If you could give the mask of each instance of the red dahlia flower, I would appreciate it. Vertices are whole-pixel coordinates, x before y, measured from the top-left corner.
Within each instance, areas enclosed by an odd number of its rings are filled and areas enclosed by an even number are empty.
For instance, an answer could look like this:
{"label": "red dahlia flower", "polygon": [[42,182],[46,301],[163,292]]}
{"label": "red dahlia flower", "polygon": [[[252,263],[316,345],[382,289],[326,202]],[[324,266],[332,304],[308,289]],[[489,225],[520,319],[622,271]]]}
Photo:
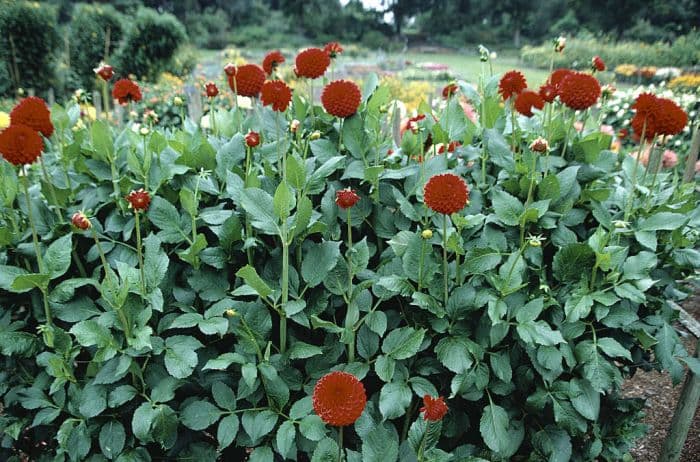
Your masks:
{"label": "red dahlia flower", "polygon": [[44,100],[37,97],[31,96],[21,100],[13,109],[10,113],[11,124],[25,125],[39,132],[48,138],[54,133],[54,127],[51,121],[49,108]]}
{"label": "red dahlia flower", "polygon": [[90,220],[87,217],[82,211],[78,211],[73,214],[71,219],[71,223],[77,228],[84,231],[90,229],[92,225]]}
{"label": "red dahlia flower", "polygon": [[338,80],[330,83],[325,87],[321,96],[321,100],[324,107],[328,113],[337,117],[344,118],[348,117],[356,113],[361,101],[361,93],[359,88],[354,82],[343,80]]}
{"label": "red dahlia flower", "polygon": [[424,187],[424,203],[431,209],[439,213],[449,215],[457,212],[463,209],[469,203],[469,190],[464,180],[455,174],[449,173],[433,175],[428,181]]}
{"label": "red dahlia flower", "polygon": [[265,55],[262,65],[263,69],[268,76],[272,75],[273,73],[279,65],[285,62],[285,58],[280,51],[271,51]]}
{"label": "red dahlia flower", "polygon": [[532,141],[532,142],[529,147],[531,151],[540,153],[544,153],[548,151],[549,149],[549,144],[547,140],[541,137],[539,137]]}
{"label": "red dahlia flower", "polygon": [[246,134],[245,139],[246,145],[252,148],[258,146],[260,143],[260,135],[258,132],[250,131]]}
{"label": "red dahlia flower", "polygon": [[641,114],[645,116],[650,114],[654,112],[657,106],[658,99],[653,93],[640,93],[631,108],[636,111],[637,114]]}
{"label": "red dahlia flower", "polygon": [[150,204],[151,198],[149,193],[142,188],[141,189],[132,191],[126,196],[126,199],[129,203],[129,207],[134,209],[136,211],[146,211]]}
{"label": "red dahlia flower", "polygon": [[557,95],[557,92],[555,86],[548,82],[539,87],[539,95],[544,101],[548,103],[552,103],[555,99]]}
{"label": "red dahlia flower", "polygon": [[424,412],[423,418],[427,421],[436,422],[442,420],[449,410],[442,396],[434,398],[426,394],[423,398],[424,406],[420,408],[420,412]]}
{"label": "red dahlia flower", "polygon": [[674,135],[680,133],[686,125],[688,121],[688,117],[685,111],[672,100],[665,98],[658,98],[657,107],[654,115],[656,128],[659,135]]}
{"label": "red dahlia flower", "polygon": [[343,209],[347,209],[353,207],[360,199],[356,192],[350,188],[340,190],[336,191],[336,197],[335,201],[338,206]]}
{"label": "red dahlia flower", "polygon": [[137,83],[129,79],[120,79],[115,83],[112,91],[112,95],[121,105],[125,105],[129,102],[136,102],[141,101],[142,97],[141,91]]}
{"label": "red dahlia flower", "polygon": [[314,79],[322,76],[330,65],[330,57],[327,52],[319,48],[309,48],[297,54],[295,61],[296,67],[295,72],[300,77]]}
{"label": "red dahlia flower", "polygon": [[452,83],[447,85],[442,89],[442,95],[444,99],[449,99],[449,97],[457,93],[457,92],[459,88],[456,83]]}
{"label": "red dahlia flower", "polygon": [[532,117],[533,115],[532,109],[535,108],[539,110],[543,109],[545,102],[543,98],[536,92],[529,90],[525,90],[517,95],[514,105],[516,110],[521,114],[528,117]]}
{"label": "red dahlia flower", "polygon": [[513,70],[505,73],[502,77],[499,83],[499,94],[506,100],[526,89],[527,85],[524,75],[518,71]]}
{"label": "red dahlia flower", "polygon": [[547,81],[546,85],[553,87],[555,92],[555,96],[559,96],[561,89],[561,85],[564,79],[575,72],[569,69],[558,69],[553,71]]}
{"label": "red dahlia flower", "polygon": [[101,79],[105,81],[109,81],[113,77],[114,73],[113,67],[105,63],[101,63],[98,67],[93,69],[96,75],[98,75]]}
{"label": "red dahlia flower", "polygon": [[12,164],[17,166],[33,163],[41,154],[44,148],[43,141],[38,132],[31,128],[24,125],[12,124],[0,133],[0,154],[6,160]]}
{"label": "red dahlia flower", "polygon": [[603,71],[607,68],[606,67],[605,63],[600,56],[594,56],[592,59],[592,70],[597,71],[601,72]]}
{"label": "red dahlia flower", "polygon": [[231,76],[235,75],[236,71],[236,67],[233,63],[229,62],[224,67],[224,71],[226,75],[230,77]]}
{"label": "red dahlia flower", "polygon": [[345,372],[335,371],[322,377],[315,386],[312,398],[313,409],[326,424],[339,427],[351,425],[359,418],[365,408],[367,399],[363,384],[353,375]]}
{"label": "red dahlia flower", "polygon": [[589,74],[578,72],[574,72],[565,77],[561,84],[559,96],[562,102],[568,107],[575,110],[583,110],[587,109],[596,103],[601,93],[601,88],[597,79]]}
{"label": "red dahlia flower", "polygon": [[216,97],[219,93],[219,92],[218,88],[214,82],[210,81],[205,84],[205,86],[206,96],[210,98]]}
{"label": "red dahlia flower", "polygon": [[259,94],[265,81],[265,74],[263,70],[260,66],[253,64],[248,64],[236,67],[234,73],[228,75],[228,82],[231,89],[233,91],[238,95],[248,97],[257,97]]}
{"label": "red dahlia flower", "polygon": [[323,50],[328,54],[331,59],[335,58],[344,51],[343,47],[337,42],[330,42],[325,45]]}
{"label": "red dahlia flower", "polygon": [[292,93],[290,88],[282,80],[273,80],[271,81],[267,81],[263,84],[262,89],[261,100],[264,106],[271,105],[273,110],[279,112],[283,112],[287,109],[292,98]]}

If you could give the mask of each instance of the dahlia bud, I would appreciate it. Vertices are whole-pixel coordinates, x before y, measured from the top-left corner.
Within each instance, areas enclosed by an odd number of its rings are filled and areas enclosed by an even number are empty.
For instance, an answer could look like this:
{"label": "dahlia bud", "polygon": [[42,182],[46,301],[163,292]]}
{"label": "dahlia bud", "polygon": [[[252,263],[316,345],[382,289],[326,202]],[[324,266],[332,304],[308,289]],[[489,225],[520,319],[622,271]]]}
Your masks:
{"label": "dahlia bud", "polygon": [[139,130],[139,134],[143,136],[147,136],[150,132],[149,128],[145,126],[142,126]]}
{"label": "dahlia bud", "polygon": [[360,199],[356,192],[350,188],[340,190],[336,191],[336,197],[335,201],[338,206],[343,209],[347,209],[353,207]]}
{"label": "dahlia bud", "polygon": [[324,50],[329,56],[332,59],[336,58],[338,55],[342,53],[344,49],[343,48],[338,42],[329,42],[331,43],[327,43],[324,47]]}
{"label": "dahlia bud", "polygon": [[528,237],[528,242],[530,246],[535,247],[541,247],[542,243],[545,239],[542,235],[533,236],[531,235],[529,236]]}
{"label": "dahlia bud", "polygon": [[87,217],[82,211],[79,211],[74,213],[71,219],[71,223],[77,228],[84,231],[91,228],[91,221]]}
{"label": "dahlia bud", "polygon": [[421,237],[426,240],[430,239],[433,237],[433,233],[431,229],[426,229],[421,232]]}
{"label": "dahlia bud", "polygon": [[600,56],[594,56],[591,63],[593,72],[597,71],[601,72],[605,70],[606,66],[604,62]]}
{"label": "dahlia bud", "polygon": [[609,98],[615,93],[616,89],[614,85],[610,84],[606,84],[602,86],[601,91],[601,95],[603,99],[605,99]]}
{"label": "dahlia bud", "polygon": [[537,137],[530,145],[530,150],[534,152],[545,153],[550,150],[549,149],[549,145],[547,140],[541,137]]}
{"label": "dahlia bud", "polygon": [[629,223],[629,222],[622,220],[613,220],[612,223],[615,228],[620,229],[624,229],[628,227]]}
{"label": "dahlia bud", "polygon": [[174,105],[178,106],[182,106],[184,103],[183,99],[179,96],[175,96],[173,100]]}
{"label": "dahlia bud", "polygon": [[102,79],[106,82],[110,80],[113,77],[114,73],[113,67],[105,63],[101,63],[98,67],[93,69],[94,73],[98,75]]}
{"label": "dahlia bud", "polygon": [[227,309],[225,312],[226,317],[232,318],[238,315],[237,311],[233,309]]}
{"label": "dahlia bud", "polygon": [[554,51],[558,53],[564,52],[563,51],[566,45],[566,39],[564,36],[560,36],[554,40]]}
{"label": "dahlia bud", "polygon": [[321,138],[321,134],[320,131],[316,130],[317,131],[312,132],[309,137],[311,141],[312,140],[317,140]]}
{"label": "dahlia bud", "polygon": [[260,144],[260,134],[256,132],[252,131],[249,131],[247,135],[245,136],[245,140],[248,147],[254,148]]}
{"label": "dahlia bud", "polygon": [[129,202],[129,208],[132,208],[136,211],[145,211],[148,209],[151,199],[149,193],[142,188],[138,190],[131,191],[126,197],[127,202]]}
{"label": "dahlia bud", "polygon": [[291,122],[290,126],[290,130],[292,133],[296,133],[300,125],[300,121],[296,119],[295,119]]}
{"label": "dahlia bud", "polygon": [[205,84],[206,96],[210,98],[216,97],[219,93],[219,92],[218,88],[214,82],[210,81]]}
{"label": "dahlia bud", "polygon": [[480,61],[483,62],[487,62],[489,59],[489,51],[485,46],[481,45],[479,45],[478,49],[480,56]]}
{"label": "dahlia bud", "polygon": [[228,62],[224,67],[224,72],[229,76],[231,76],[235,75],[236,71],[236,66],[232,63]]}

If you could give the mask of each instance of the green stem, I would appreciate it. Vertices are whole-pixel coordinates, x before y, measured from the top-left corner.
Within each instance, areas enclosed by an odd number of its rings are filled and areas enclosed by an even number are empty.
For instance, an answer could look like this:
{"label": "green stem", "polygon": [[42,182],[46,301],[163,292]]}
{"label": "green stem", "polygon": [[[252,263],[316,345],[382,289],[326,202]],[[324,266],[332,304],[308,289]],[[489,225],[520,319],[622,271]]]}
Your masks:
{"label": "green stem", "polygon": [[41,168],[44,179],[48,186],[51,199],[55,207],[55,211],[58,219],[60,223],[64,223],[63,217],[61,213],[61,208],[58,202],[55,189],[53,184],[50,180],[49,176],[44,163],[41,157],[37,160]]}
{"label": "green stem", "polygon": [[418,292],[420,292],[422,288],[423,269],[424,263],[425,243],[425,239],[422,239],[421,246],[421,251],[419,260],[418,277]]}
{"label": "green stem", "polygon": [[573,127],[575,120],[575,111],[572,110],[572,114],[570,123],[567,130],[562,151],[562,154],[561,156],[564,160],[568,147],[569,139],[571,131]]}
{"label": "green stem", "polygon": [[421,438],[417,455],[417,458],[418,462],[422,462],[423,460],[423,454],[425,449],[426,439],[426,435],[428,434],[431,423],[430,419],[429,421],[426,421],[426,429]]}
{"label": "green stem", "polygon": [[[352,256],[353,252],[352,226],[351,215],[351,208],[347,208],[347,224],[348,246],[347,260],[348,270],[348,305],[352,299],[353,281]],[[354,362],[355,356],[355,332],[353,329],[352,332],[350,342],[347,346],[348,354],[348,362]]]}
{"label": "green stem", "polygon": [[118,174],[116,168],[116,157],[110,156],[109,160],[111,169],[112,181],[115,201],[119,206],[120,204],[119,200],[121,196],[119,183]]}
{"label": "green stem", "polygon": [[216,136],[218,135],[216,123],[215,108],[213,100],[213,98],[209,98],[209,101],[211,124],[213,134]]}
{"label": "green stem", "polygon": [[[245,180],[246,188],[249,184],[249,181],[251,166],[252,147],[246,146],[246,163]],[[245,227],[246,233],[246,239],[252,236],[252,226],[247,216],[246,219]],[[253,261],[252,248],[248,247],[246,251],[247,260],[249,265],[253,266]]]}
{"label": "green stem", "polygon": [[108,86],[108,82],[104,80],[103,81],[102,89],[103,95],[103,111],[106,120],[110,120],[109,113],[109,105]]}
{"label": "green stem", "polygon": [[277,156],[278,170],[283,180],[286,184],[286,161],[283,157],[281,152],[280,143],[280,134],[279,117],[279,113],[275,111],[275,119],[276,141]]}
{"label": "green stem", "polygon": [[62,167],[66,181],[67,186],[69,190],[69,197],[71,201],[74,199],[74,193],[73,188],[72,181],[70,177],[69,172],[67,160],[64,155],[64,148],[62,138],[62,133],[59,137],[62,139],[59,142],[59,153]]}
{"label": "green stem", "polygon": [[340,426],[338,430],[338,446],[339,450],[338,455],[338,462],[342,462],[343,457],[343,428],[345,427]]}
{"label": "green stem", "polygon": [[340,155],[342,152],[343,131],[343,127],[344,119],[340,117],[339,126],[339,138],[338,151]]}
{"label": "green stem", "polygon": [[647,122],[646,117],[643,126],[639,150],[637,152],[633,169],[631,181],[632,182],[627,205],[624,215],[623,220],[628,221],[630,215],[634,204],[634,199],[636,194],[637,176],[638,167],[640,162],[640,158],[643,151],[646,146],[646,130]]}
{"label": "green stem", "polygon": [[142,242],[140,226],[140,211],[136,210],[134,216],[135,214],[135,224],[137,240],[137,252],[139,264],[141,288],[142,296],[144,297],[146,296],[145,277],[143,260],[142,249]]}
{"label": "green stem", "polygon": [[529,206],[532,200],[532,197],[534,186],[536,174],[536,170],[537,156],[533,151],[531,154],[533,157],[531,176],[531,180],[530,183],[527,197],[525,205],[525,210]]}
{"label": "green stem", "polygon": [[448,274],[447,251],[447,215],[443,213],[443,269],[444,291],[444,298],[443,300],[446,307],[448,298]]}
{"label": "green stem", "polygon": [[309,79],[309,104],[311,112],[311,131],[313,131],[315,123],[314,99],[314,90],[313,79]]}

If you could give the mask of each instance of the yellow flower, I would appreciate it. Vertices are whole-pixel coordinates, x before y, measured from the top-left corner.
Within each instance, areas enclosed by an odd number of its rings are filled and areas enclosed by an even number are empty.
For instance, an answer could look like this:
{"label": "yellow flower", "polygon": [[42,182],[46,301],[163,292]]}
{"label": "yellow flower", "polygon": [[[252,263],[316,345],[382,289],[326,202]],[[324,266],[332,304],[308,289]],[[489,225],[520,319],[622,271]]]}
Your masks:
{"label": "yellow flower", "polygon": [[4,129],[10,125],[10,118],[8,114],[8,113],[0,111],[0,129]]}
{"label": "yellow flower", "polygon": [[422,231],[421,235],[423,239],[430,239],[433,237],[433,233],[432,230],[428,229],[426,229]]}

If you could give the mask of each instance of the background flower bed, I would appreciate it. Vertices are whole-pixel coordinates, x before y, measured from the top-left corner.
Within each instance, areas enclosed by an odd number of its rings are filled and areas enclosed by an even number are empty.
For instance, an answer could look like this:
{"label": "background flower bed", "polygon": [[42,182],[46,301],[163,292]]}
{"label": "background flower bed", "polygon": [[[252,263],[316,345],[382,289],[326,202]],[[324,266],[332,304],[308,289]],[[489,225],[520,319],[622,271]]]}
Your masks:
{"label": "background flower bed", "polygon": [[[264,461],[296,456],[298,460],[336,460],[336,432],[312,412],[311,392],[318,378],[332,370],[345,370],[362,380],[369,400],[362,416],[346,433],[347,460],[413,460],[421,451],[428,460],[495,460],[516,457],[533,460],[619,460],[643,430],[638,418],[643,402],[619,398],[621,379],[640,367],[669,369],[677,382],[683,373],[681,359],[697,369],[669,323],[676,316],[664,300],[685,295],[678,283],[700,266],[697,245],[699,218],[695,185],[678,185],[676,171],[662,172],[655,184],[644,180],[632,157],[609,150],[610,140],[595,127],[578,134],[566,126],[575,115],[556,102],[550,124],[541,111],[513,126],[510,108],[501,106],[497,76],[485,78],[479,90],[460,82],[460,93],[435,109],[421,105],[422,115],[395,146],[392,134],[395,114],[389,90],[368,77],[359,113],[340,122],[309,102],[300,84],[291,107],[282,116],[265,107],[219,111],[206,133],[190,120],[183,127],[135,133],[132,128],[82,120],[77,105],[51,110],[57,133],[46,143],[46,178],[38,167],[29,169],[32,203],[50,274],[35,274],[26,205],[15,170],[3,161],[2,253],[0,306],[4,456],[21,449],[39,460],[149,460],[153,457],[242,458]],[[424,206],[423,183],[444,171],[463,176],[470,188],[470,204],[446,221]],[[141,224],[145,281],[140,280],[135,216],[122,197],[143,186],[154,196]],[[119,288],[108,284],[91,231],[79,233],[67,220],[78,209],[86,210]],[[417,411],[424,396],[445,395],[450,411],[440,424],[429,428]],[[338,189],[355,188],[361,200],[346,213],[334,203]],[[35,328],[45,324],[40,286],[46,292],[57,326],[37,336]],[[542,156],[527,148],[532,140],[546,133],[553,151]],[[459,102],[464,94],[480,112],[477,122],[469,120]],[[262,144],[250,150],[243,139],[248,129],[261,132]],[[438,143],[461,142],[454,152],[438,154]],[[285,245],[289,248],[288,280],[282,277]],[[630,195],[635,180],[650,193]],[[441,268],[443,248],[450,255],[447,273]],[[281,304],[286,281],[290,300]],[[128,336],[119,314],[127,316]],[[283,334],[281,318],[290,322]]]}

